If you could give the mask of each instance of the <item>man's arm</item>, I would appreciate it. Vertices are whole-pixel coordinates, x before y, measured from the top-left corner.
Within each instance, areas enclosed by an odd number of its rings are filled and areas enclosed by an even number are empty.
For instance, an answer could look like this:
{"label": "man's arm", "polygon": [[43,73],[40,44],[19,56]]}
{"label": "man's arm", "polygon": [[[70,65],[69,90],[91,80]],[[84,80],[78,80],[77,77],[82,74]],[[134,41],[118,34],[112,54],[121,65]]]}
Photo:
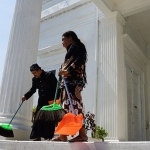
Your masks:
{"label": "man's arm", "polygon": [[22,98],[22,101],[28,100],[36,91],[36,87],[34,81],[34,79],[32,79],[32,86],[30,90],[25,94],[24,95]]}

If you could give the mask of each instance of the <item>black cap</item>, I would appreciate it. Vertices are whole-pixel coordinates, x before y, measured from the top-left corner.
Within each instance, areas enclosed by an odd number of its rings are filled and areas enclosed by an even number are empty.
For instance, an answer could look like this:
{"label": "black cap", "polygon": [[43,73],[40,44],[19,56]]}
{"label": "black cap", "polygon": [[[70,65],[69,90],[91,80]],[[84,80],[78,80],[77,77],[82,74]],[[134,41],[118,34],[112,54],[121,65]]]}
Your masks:
{"label": "black cap", "polygon": [[40,68],[38,64],[34,64],[30,66],[30,71],[32,71],[36,70],[41,69],[41,66]]}

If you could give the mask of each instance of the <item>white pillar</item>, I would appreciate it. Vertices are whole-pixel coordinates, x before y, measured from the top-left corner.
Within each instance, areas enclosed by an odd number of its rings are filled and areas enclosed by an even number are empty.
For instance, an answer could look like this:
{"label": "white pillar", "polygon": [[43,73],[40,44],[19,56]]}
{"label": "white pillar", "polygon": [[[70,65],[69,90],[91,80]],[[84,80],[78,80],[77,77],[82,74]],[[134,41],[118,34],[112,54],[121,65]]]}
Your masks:
{"label": "white pillar", "polygon": [[100,49],[99,56],[99,62],[98,85],[98,89],[97,112],[97,124],[105,128],[108,133],[107,141],[108,140],[126,140],[127,138],[127,108],[126,93],[125,84],[126,86],[125,78],[124,55],[123,38],[122,40],[123,27],[125,23],[125,21],[118,12],[113,12],[101,20],[100,21],[100,41],[99,45]]}
{"label": "white pillar", "polygon": [[[29,68],[32,64],[36,62],[38,46],[40,25],[41,15],[42,0],[17,0],[12,25],[9,42],[7,54],[5,64],[3,75],[1,90],[0,99],[0,123],[8,123],[18,107],[21,102],[21,98],[24,93],[28,91],[31,85],[32,79],[31,72],[30,74]],[[13,127],[16,128],[24,130],[30,130],[31,122],[30,123],[31,117],[31,111],[33,103],[32,98],[28,101],[24,102],[23,106],[20,109],[17,115],[12,123]]]}

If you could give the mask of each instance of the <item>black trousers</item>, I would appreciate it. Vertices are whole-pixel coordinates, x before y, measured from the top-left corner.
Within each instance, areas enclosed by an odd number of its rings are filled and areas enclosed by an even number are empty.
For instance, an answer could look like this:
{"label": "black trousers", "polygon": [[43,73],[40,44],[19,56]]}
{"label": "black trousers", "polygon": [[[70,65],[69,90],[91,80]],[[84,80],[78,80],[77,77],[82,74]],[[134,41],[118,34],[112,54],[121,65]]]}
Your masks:
{"label": "black trousers", "polygon": [[[38,137],[43,137],[45,139],[52,139],[54,137],[55,125],[57,123],[53,122],[44,122],[34,121],[32,126],[32,130],[30,135],[30,139],[34,139]],[[42,106],[37,106],[36,112],[35,114],[35,118],[38,112]]]}
{"label": "black trousers", "polygon": [[54,122],[50,123],[46,122],[34,122],[32,128],[32,130],[30,135],[30,139],[34,139],[38,137],[43,137],[45,139],[52,139],[54,136],[55,127],[55,123]]}

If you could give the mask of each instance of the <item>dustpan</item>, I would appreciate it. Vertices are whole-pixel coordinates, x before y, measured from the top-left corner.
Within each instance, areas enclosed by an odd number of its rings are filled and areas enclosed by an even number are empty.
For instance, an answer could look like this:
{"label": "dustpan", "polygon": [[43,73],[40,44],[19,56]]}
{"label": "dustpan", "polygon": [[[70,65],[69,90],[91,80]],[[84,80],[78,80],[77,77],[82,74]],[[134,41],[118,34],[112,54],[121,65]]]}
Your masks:
{"label": "dustpan", "polygon": [[79,130],[82,126],[82,123],[83,117],[84,116],[80,115],[75,116],[75,115],[71,113],[66,113],[68,114],[64,115],[63,119],[59,123],[55,131],[56,134],[69,135],[75,135]]}
{"label": "dustpan", "polygon": [[[60,104],[60,100],[58,99],[56,99],[55,103],[58,104]],[[54,100],[50,101],[48,101],[49,105],[53,104],[54,102]]]}
{"label": "dustpan", "polygon": [[72,102],[68,89],[66,83],[64,76],[62,76],[63,81],[64,79],[64,84],[69,100],[71,105],[72,111],[74,113],[69,113],[65,114],[63,118],[59,123],[55,131],[56,134],[69,135],[74,135],[79,131],[82,126],[82,122],[83,118],[82,114],[76,115]]}

